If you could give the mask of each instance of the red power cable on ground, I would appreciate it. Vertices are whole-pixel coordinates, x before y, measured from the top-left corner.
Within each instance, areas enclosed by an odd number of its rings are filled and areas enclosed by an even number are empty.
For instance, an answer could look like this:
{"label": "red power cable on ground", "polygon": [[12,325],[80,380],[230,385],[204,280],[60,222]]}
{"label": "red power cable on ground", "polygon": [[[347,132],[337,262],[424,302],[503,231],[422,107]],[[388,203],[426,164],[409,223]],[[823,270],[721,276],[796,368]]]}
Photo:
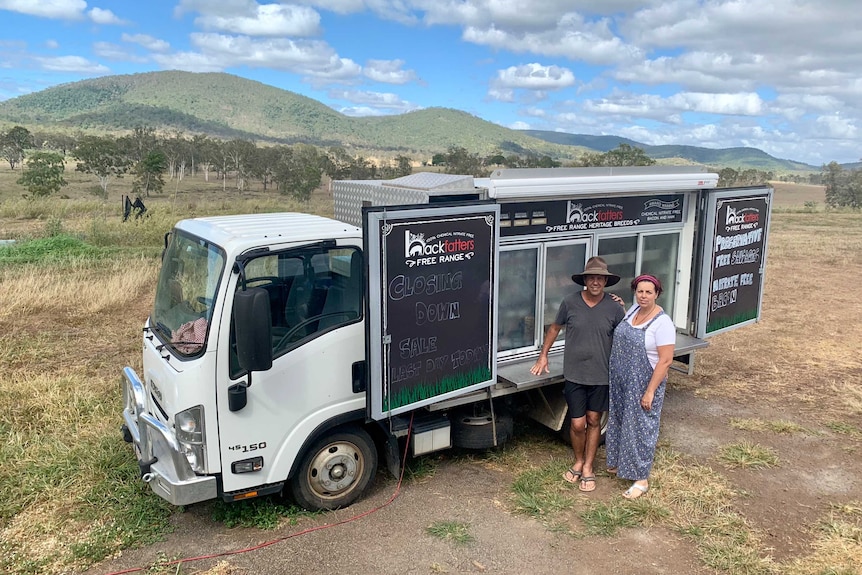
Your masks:
{"label": "red power cable on ground", "polygon": [[[309,528],[302,531],[281,537],[247,548],[175,560],[158,564],[162,566],[177,565],[207,559],[236,555],[265,548],[270,546],[298,536],[348,523],[362,518],[383,509],[394,501],[400,493],[406,461],[412,427],[413,415],[411,419],[406,439],[404,454],[402,458],[402,464],[396,489],[387,501],[379,506],[349,518],[330,524]],[[147,567],[138,567],[112,572],[105,575],[121,575],[138,572],[151,568]]]}

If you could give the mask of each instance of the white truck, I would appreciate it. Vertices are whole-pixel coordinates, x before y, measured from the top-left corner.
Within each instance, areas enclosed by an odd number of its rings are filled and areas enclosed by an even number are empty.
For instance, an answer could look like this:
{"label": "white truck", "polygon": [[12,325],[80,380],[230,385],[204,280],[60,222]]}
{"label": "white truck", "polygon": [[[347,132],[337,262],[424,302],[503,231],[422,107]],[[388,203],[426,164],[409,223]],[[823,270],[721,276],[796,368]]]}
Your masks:
{"label": "white truck", "polygon": [[524,413],[558,431],[569,422],[561,391],[563,335],[551,350],[549,375],[534,376],[529,372],[562,297],[576,286],[569,280],[592,255],[601,255],[623,280],[614,289],[630,304],[629,281],[643,271],[659,276],[667,287],[660,302],[678,327],[674,368],[691,372],[695,351],[712,335],[759,320],[772,192],[769,187],[716,189],[717,175],[698,168],[647,168],[500,170],[488,178],[421,173],[389,181],[334,181],[332,185],[336,220],[297,212],[198,218],[180,221],[166,238],[153,309],[143,331],[143,373],[123,369],[123,436],[134,446],[142,477],[158,495],[178,506],[218,498],[231,501],[284,492],[307,509],[332,509],[352,504],[370,484],[381,460],[396,473],[404,453],[417,455],[451,447],[482,448],[500,444],[512,434],[512,413]]}

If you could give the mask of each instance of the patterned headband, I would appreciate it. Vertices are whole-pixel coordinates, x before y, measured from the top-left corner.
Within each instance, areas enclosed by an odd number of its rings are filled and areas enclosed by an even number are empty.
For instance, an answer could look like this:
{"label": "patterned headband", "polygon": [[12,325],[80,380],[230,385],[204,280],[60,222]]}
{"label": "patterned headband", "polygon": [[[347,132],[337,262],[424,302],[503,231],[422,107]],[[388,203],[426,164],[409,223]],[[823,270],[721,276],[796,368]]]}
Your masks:
{"label": "patterned headband", "polygon": [[632,288],[636,287],[639,282],[644,281],[648,281],[654,284],[658,291],[662,291],[662,285],[660,281],[655,276],[648,274],[642,274],[636,278],[632,283]]}

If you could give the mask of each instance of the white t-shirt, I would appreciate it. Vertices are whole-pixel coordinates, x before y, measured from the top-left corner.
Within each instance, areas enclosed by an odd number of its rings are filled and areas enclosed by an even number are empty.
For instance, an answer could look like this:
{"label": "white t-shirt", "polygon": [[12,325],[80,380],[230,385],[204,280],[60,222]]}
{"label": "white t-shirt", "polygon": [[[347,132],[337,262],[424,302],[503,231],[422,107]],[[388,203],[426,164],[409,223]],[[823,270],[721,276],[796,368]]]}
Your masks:
{"label": "white t-shirt", "polygon": [[[667,313],[661,313],[649,326],[645,333],[645,345],[648,358],[652,367],[655,368],[658,362],[658,354],[657,347],[665,345],[675,345],[676,334],[676,330],[672,320]],[[632,325],[633,318],[639,306],[636,303],[627,310],[626,321],[636,329],[643,329],[649,322],[636,326]]]}

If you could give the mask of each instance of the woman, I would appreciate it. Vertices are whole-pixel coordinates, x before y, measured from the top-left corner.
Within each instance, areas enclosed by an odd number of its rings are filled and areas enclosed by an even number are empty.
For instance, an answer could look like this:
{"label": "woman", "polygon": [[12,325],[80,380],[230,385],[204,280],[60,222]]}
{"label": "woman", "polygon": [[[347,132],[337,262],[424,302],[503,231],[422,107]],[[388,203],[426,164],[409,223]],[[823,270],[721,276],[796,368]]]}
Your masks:
{"label": "woman", "polygon": [[668,370],[673,360],[676,331],[671,319],[656,302],[662,291],[661,282],[652,275],[644,274],[637,277],[631,284],[636,303],[627,311],[625,319],[615,328],[609,366],[610,386],[610,403],[609,420],[606,435],[607,471],[634,482],[622,495],[629,499],[636,499],[649,490],[649,477],[659,433],[660,416]]}

